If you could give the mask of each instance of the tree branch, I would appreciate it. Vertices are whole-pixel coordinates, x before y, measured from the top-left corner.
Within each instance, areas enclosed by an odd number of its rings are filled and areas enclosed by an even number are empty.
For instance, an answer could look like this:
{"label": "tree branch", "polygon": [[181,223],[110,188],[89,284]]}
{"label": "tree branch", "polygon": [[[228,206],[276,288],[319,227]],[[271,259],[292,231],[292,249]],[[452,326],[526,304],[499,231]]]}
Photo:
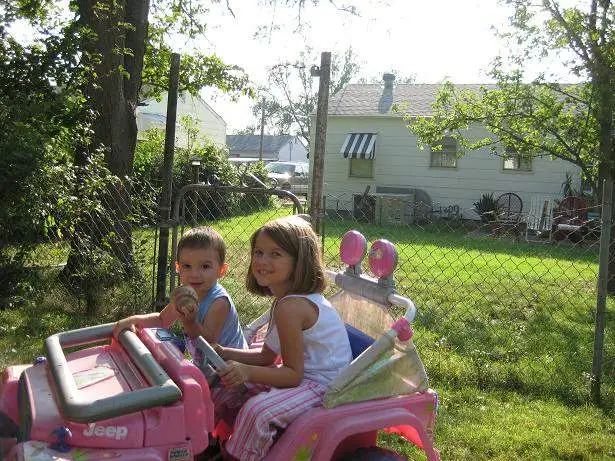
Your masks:
{"label": "tree branch", "polygon": [[[588,65],[591,61],[591,57],[587,50],[587,46],[583,41],[582,37],[576,33],[568,22],[563,16],[556,3],[549,0],[544,0],[542,5],[547,9],[565,31],[569,41],[571,49]],[[590,28],[592,20],[591,16],[595,16],[595,10],[594,12],[590,17]],[[595,17],[594,19],[594,28],[590,30],[590,38],[591,36],[591,30],[595,30]],[[592,0],[593,5],[597,0]]]}

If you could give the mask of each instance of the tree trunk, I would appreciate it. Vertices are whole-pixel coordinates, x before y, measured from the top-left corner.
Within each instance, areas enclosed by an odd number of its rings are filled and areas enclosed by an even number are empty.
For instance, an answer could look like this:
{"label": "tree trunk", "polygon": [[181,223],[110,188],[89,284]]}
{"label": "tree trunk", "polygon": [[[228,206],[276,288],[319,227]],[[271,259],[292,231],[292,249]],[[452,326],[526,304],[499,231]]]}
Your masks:
{"label": "tree trunk", "polygon": [[93,35],[84,46],[91,68],[84,93],[93,115],[93,134],[90,144],[77,153],[76,164],[86,165],[92,152],[100,148],[104,149],[106,164],[112,174],[119,178],[119,182],[109,187],[102,199],[103,212],[85,222],[77,223],[77,238],[73,239],[73,249],[66,268],[66,273],[84,267],[91,262],[76,259],[83,259],[83,253],[74,247],[82,240],[78,235],[87,235],[90,241],[119,260],[128,274],[133,273],[134,263],[132,244],[132,229],[129,218],[132,209],[129,179],[133,171],[134,152],[137,137],[136,110],[141,83],[141,76],[147,35],[149,0],[79,0],[77,3],[81,25],[92,31]]}
{"label": "tree trunk", "polygon": [[[612,89],[615,84],[615,72],[604,62],[602,55],[597,55],[592,81],[597,100],[597,118],[600,128],[599,143],[600,157],[599,178],[600,197],[602,200],[602,185],[604,179],[608,179],[615,178],[615,153],[613,139],[613,119],[615,112],[615,96]],[[607,293],[611,295],[615,295],[615,233],[612,224],[611,237],[609,247],[609,264],[607,286]],[[615,198],[615,190],[610,202],[612,203]]]}

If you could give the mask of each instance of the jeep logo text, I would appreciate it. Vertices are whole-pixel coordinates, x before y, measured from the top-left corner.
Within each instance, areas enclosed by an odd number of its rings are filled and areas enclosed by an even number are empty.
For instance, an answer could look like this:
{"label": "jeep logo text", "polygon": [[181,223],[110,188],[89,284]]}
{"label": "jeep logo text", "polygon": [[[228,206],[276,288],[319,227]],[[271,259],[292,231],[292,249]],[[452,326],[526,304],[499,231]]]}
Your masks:
{"label": "jeep logo text", "polygon": [[112,439],[121,440],[125,439],[128,433],[128,428],[125,426],[103,426],[92,423],[87,427],[89,428],[83,430],[83,435],[87,437],[104,437]]}

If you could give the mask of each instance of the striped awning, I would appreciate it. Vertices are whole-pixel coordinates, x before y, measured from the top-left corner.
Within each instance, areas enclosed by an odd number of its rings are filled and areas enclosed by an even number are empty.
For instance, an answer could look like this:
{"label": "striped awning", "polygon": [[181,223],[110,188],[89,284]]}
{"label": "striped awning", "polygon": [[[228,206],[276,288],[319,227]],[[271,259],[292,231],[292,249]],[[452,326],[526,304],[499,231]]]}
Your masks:
{"label": "striped awning", "polygon": [[364,158],[373,159],[375,155],[375,151],[377,135],[376,133],[349,133],[346,138],[341,148],[340,152],[345,158],[349,157],[356,158]]}

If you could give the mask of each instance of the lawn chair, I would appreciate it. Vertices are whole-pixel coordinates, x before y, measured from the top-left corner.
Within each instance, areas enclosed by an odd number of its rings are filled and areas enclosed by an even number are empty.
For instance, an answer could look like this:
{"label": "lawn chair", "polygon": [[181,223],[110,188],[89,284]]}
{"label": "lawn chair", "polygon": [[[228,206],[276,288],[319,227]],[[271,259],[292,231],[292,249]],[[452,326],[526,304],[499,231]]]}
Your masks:
{"label": "lawn chair", "polygon": [[495,218],[492,224],[492,230],[494,235],[498,235],[504,233],[510,233],[517,238],[519,237],[521,226],[521,215],[523,207],[523,203],[521,198],[517,194],[508,192],[500,195],[496,200]]}
{"label": "lawn chair", "polygon": [[552,230],[552,239],[555,241],[561,241],[568,239],[575,243],[581,242],[588,230],[588,212],[589,206],[588,199],[584,197],[574,196],[567,196],[559,203],[553,219]]}
{"label": "lawn chair", "polygon": [[530,242],[530,233],[534,234],[539,238],[544,235],[545,232],[548,232],[550,237],[553,219],[554,201],[552,197],[538,196],[533,196],[531,199],[530,210],[526,220],[526,224],[525,237],[526,241]]}

